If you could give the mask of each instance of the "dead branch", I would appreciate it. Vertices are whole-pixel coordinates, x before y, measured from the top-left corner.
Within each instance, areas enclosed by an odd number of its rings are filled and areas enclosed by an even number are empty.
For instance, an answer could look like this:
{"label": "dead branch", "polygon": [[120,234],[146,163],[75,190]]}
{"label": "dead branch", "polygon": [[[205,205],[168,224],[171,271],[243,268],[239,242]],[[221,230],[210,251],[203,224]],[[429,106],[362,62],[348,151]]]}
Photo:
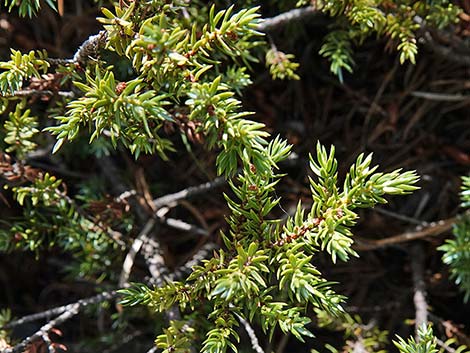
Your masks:
{"label": "dead branch", "polygon": [[47,345],[48,332],[57,326],[75,316],[83,308],[89,305],[99,303],[116,298],[119,294],[115,291],[111,291],[109,292],[104,292],[92,297],[86,299],[82,299],[74,303],[50,309],[41,313],[26,316],[18,320],[12,321],[3,328],[11,328],[22,324],[56,315],[59,315],[57,317],[41,327],[39,330],[16,345],[3,351],[3,353],[17,353],[21,352],[30,344],[36,340],[42,338]]}
{"label": "dead branch", "polygon": [[374,240],[359,238],[356,237],[356,242],[355,249],[361,251],[367,251],[408,242],[419,239],[421,239],[432,236],[436,236],[449,231],[456,220],[456,216],[448,219],[435,222],[430,222],[427,227],[417,226],[414,231],[410,231],[394,236],[378,240]]}
{"label": "dead branch", "polygon": [[103,30],[97,34],[91,36],[86,40],[83,43],[76,52],[73,57],[72,61],[81,65],[83,65],[92,58],[96,58],[98,56],[99,50],[105,46],[107,37],[107,32]]}
{"label": "dead branch", "polygon": [[27,89],[23,89],[25,90],[20,90],[16,91],[12,94],[6,95],[0,95],[1,96],[6,98],[13,97],[23,97],[38,96],[42,96],[51,97],[56,95],[59,96],[67,98],[73,98],[76,96],[74,92],[70,91],[53,91],[49,90]]}
{"label": "dead branch", "polygon": [[319,12],[314,6],[310,6],[308,7],[294,9],[278,15],[274,17],[265,19],[258,25],[257,30],[264,32],[269,32],[286,25],[288,23],[295,21],[300,21],[313,15],[317,15]]}
{"label": "dead branch", "polygon": [[437,338],[436,339],[436,343],[441,347],[447,352],[452,353],[457,353],[457,350],[449,346],[443,341]]}
{"label": "dead branch", "polygon": [[180,279],[191,272],[192,268],[193,267],[201,263],[202,260],[206,259],[210,256],[212,251],[218,248],[217,244],[211,243],[207,243],[201,247],[186,263],[179,267],[174,270],[170,275],[170,279],[173,280]]}
{"label": "dead branch", "polygon": [[146,239],[148,233],[152,230],[155,225],[155,219],[151,218],[145,225],[138,236],[135,239],[132,244],[130,249],[127,254],[123,263],[119,281],[118,283],[119,287],[123,287],[127,286],[130,275],[134,262],[135,258],[137,254],[140,250]]}
{"label": "dead branch", "polygon": [[249,322],[239,315],[237,313],[236,315],[238,319],[245,329],[250,339],[253,350],[257,353],[264,353],[264,351],[261,347],[258,339],[255,332],[251,326]]}
{"label": "dead branch", "polygon": [[209,232],[205,229],[183,221],[179,219],[170,218],[162,217],[161,220],[164,224],[172,228],[186,232],[192,233],[203,236],[208,236]]}
{"label": "dead branch", "polygon": [[219,177],[211,181],[196,186],[192,186],[182,190],[175,193],[166,195],[153,200],[154,207],[159,208],[165,206],[171,206],[178,202],[179,200],[186,199],[202,194],[221,186],[226,184],[227,180],[223,177]]}
{"label": "dead branch", "polygon": [[47,318],[61,314],[68,311],[72,310],[73,307],[77,306],[80,308],[85,307],[92,304],[100,303],[106,300],[110,300],[116,298],[119,294],[115,291],[107,291],[109,292],[104,292],[89,298],[81,299],[74,303],[69,304],[53,308],[39,313],[28,315],[16,320],[10,322],[3,327],[5,329],[9,329],[21,325],[25,323]]}
{"label": "dead branch", "polygon": [[[419,329],[423,326],[427,325],[428,319],[428,306],[426,300],[426,288],[424,278],[424,263],[425,259],[424,256],[423,249],[420,244],[416,244],[411,247],[410,254],[411,265],[413,284],[414,295],[413,296],[413,300],[415,308],[415,332],[417,333]],[[420,339],[416,334],[416,340]]]}
{"label": "dead branch", "polygon": [[32,343],[36,340],[42,338],[47,335],[48,332],[56,326],[68,320],[78,314],[80,307],[79,303],[74,303],[69,309],[58,316],[53,320],[50,321],[33,334],[11,348],[8,348],[2,352],[5,353],[19,353],[24,351],[28,345]]}
{"label": "dead branch", "polygon": [[153,347],[149,349],[146,353],[155,353],[157,351],[157,347],[155,346],[153,346]]}
{"label": "dead branch", "polygon": [[409,94],[412,96],[425,99],[428,100],[438,101],[455,102],[466,101],[466,100],[470,101],[470,96],[466,95],[458,94],[449,94],[430,92],[414,91]]}

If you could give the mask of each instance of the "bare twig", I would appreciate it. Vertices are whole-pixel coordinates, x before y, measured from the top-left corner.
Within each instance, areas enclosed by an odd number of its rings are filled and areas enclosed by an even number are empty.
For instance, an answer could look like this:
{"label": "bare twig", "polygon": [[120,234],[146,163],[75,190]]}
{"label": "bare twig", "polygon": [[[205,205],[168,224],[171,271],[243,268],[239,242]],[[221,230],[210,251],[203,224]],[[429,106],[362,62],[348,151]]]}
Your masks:
{"label": "bare twig", "polygon": [[173,194],[169,194],[153,200],[154,207],[159,208],[165,206],[172,206],[180,200],[185,199],[202,194],[221,186],[226,184],[226,179],[223,177],[218,177],[212,181],[195,186],[189,187]]}
{"label": "bare twig", "polygon": [[48,334],[48,332],[45,332],[40,335],[42,336],[40,336],[46,345],[49,353],[55,353],[56,351],[54,346]]}
{"label": "bare twig", "polygon": [[453,217],[448,219],[435,222],[430,222],[428,226],[424,227],[420,226],[416,227],[414,231],[405,232],[401,234],[383,239],[377,240],[361,239],[357,239],[357,243],[354,249],[362,251],[372,250],[415,240],[420,239],[426,238],[426,237],[439,235],[448,231],[451,229],[457,218]]}
{"label": "bare twig", "polygon": [[10,322],[2,328],[9,329],[21,325],[25,323],[47,318],[64,313],[64,312],[69,311],[74,307],[77,306],[80,308],[93,304],[100,303],[106,300],[110,300],[116,298],[119,294],[115,291],[111,291],[107,292],[104,292],[89,298],[81,299],[74,303],[69,304],[53,308],[36,314],[28,315],[16,320]]}
{"label": "bare twig", "polygon": [[104,47],[106,43],[107,35],[106,31],[100,31],[98,34],[90,36],[79,48],[75,54],[74,53],[73,61],[82,65],[91,59],[97,57],[99,50]]}
{"label": "bare twig", "polygon": [[119,287],[123,287],[127,286],[128,281],[134,262],[136,256],[139,251],[144,243],[145,238],[155,225],[155,219],[151,218],[145,225],[138,236],[135,239],[132,244],[130,249],[127,254],[123,263],[119,281]]}
{"label": "bare twig", "polygon": [[299,21],[317,14],[319,13],[315,7],[311,6],[302,8],[294,9],[278,15],[274,17],[265,19],[258,25],[257,30],[264,32],[268,32],[283,26],[291,22],[295,21]]}
{"label": "bare twig", "polygon": [[[423,326],[427,325],[428,319],[427,313],[428,311],[428,306],[426,300],[426,288],[424,278],[424,258],[423,249],[420,244],[416,244],[411,247],[410,254],[412,274],[414,294],[413,296],[413,300],[415,308],[415,332],[417,333],[419,329]],[[416,333],[416,340],[420,339]]]}
{"label": "bare twig", "polygon": [[178,219],[162,217],[161,220],[163,223],[172,228],[186,232],[192,233],[203,236],[208,236],[209,232],[205,229],[188,223]]}
{"label": "bare twig", "polygon": [[[154,283],[162,284],[160,276],[162,272],[168,272],[166,266],[162,267],[164,260],[161,254],[160,248],[149,235],[156,223],[156,218],[150,218],[145,225],[133,243],[130,250],[126,256],[122,269],[119,282],[119,286],[122,287],[126,286],[128,281],[135,258],[137,254],[145,244],[146,246],[143,253],[145,258]],[[169,211],[169,208],[165,207],[157,211],[157,216],[162,217]],[[155,262],[162,262],[159,265]],[[151,252],[155,250],[155,254]]]}
{"label": "bare twig", "polygon": [[456,353],[457,351],[457,350],[449,346],[443,341],[437,338],[436,339],[436,343],[441,347],[447,352],[452,353]]}
{"label": "bare twig", "polygon": [[26,89],[22,90],[18,90],[9,95],[1,96],[6,98],[11,97],[19,97],[40,96],[45,96],[49,97],[54,96],[61,96],[67,98],[73,98],[75,97],[75,93],[71,91],[57,91],[45,90],[29,89]]}
{"label": "bare twig", "polygon": [[155,353],[157,351],[157,347],[155,346],[154,346],[148,350],[147,353]]}
{"label": "bare twig", "polygon": [[148,269],[152,277],[152,283],[157,286],[161,286],[164,282],[164,275],[168,276],[169,271],[165,263],[162,250],[160,244],[154,237],[147,236],[143,237],[144,242],[142,246],[142,253],[146,262]]}
{"label": "bare twig", "polygon": [[173,271],[170,276],[171,280],[179,279],[183,278],[186,274],[191,273],[192,267],[198,265],[203,260],[209,257],[212,251],[218,247],[215,243],[207,243],[201,247],[187,262]]}
{"label": "bare twig", "polygon": [[447,94],[430,92],[414,91],[409,94],[412,96],[425,99],[428,100],[439,101],[456,102],[468,100],[470,101],[470,96],[468,95],[456,94]]}
{"label": "bare twig", "polygon": [[254,331],[249,322],[239,315],[235,314],[240,322],[244,327],[250,339],[253,350],[257,353],[265,353],[264,351],[261,347],[255,332]]}
{"label": "bare twig", "polygon": [[57,66],[60,65],[66,65],[74,63],[73,59],[52,58],[51,58],[47,58],[45,59],[49,64]]}
{"label": "bare twig", "polygon": [[32,335],[26,338],[18,344],[11,348],[8,348],[2,352],[4,353],[17,353],[21,352],[30,344],[36,340],[43,337],[52,329],[56,326],[68,320],[76,315],[79,311],[81,306],[77,303],[71,305],[69,309],[58,316],[53,320],[49,321],[48,323],[44,325],[37,331]]}
{"label": "bare twig", "polygon": [[[129,195],[131,207],[135,210],[138,218],[141,222],[145,224],[138,238],[137,242],[134,242],[134,250],[131,250],[126,257],[121,274],[119,283],[123,285],[127,282],[136,255],[141,249],[149,271],[152,277],[152,283],[159,285],[163,283],[162,275],[169,273],[168,269],[163,258],[160,244],[155,238],[151,237],[149,232],[155,225],[156,220],[155,217],[148,217],[147,212],[144,208],[138,201],[135,194]],[[105,157],[100,160],[100,166],[104,174],[111,182],[116,193],[122,194],[129,189],[119,177],[120,173],[110,157]],[[157,210],[156,217],[164,210]],[[165,214],[161,213],[161,217]]]}

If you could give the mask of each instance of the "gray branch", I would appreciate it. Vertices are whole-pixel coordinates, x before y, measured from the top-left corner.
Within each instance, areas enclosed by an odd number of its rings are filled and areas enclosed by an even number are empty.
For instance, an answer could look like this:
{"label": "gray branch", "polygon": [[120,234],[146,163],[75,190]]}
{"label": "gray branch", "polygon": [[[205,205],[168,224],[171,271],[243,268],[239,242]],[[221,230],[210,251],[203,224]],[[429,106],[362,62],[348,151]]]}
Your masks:
{"label": "gray branch", "polygon": [[302,8],[294,9],[278,15],[274,17],[265,19],[260,23],[256,29],[262,32],[269,32],[286,25],[288,23],[295,21],[300,21],[309,17],[319,14],[319,11],[314,7],[311,6]]}
{"label": "gray branch", "polygon": [[110,300],[116,298],[119,294],[115,291],[111,291],[107,292],[104,292],[89,298],[81,299],[74,303],[69,304],[57,307],[35,314],[25,316],[17,320],[12,321],[7,324],[1,328],[8,329],[21,325],[25,323],[47,318],[58,315],[70,310],[77,305],[80,308],[93,304],[100,303],[106,300]]}
{"label": "gray branch", "polygon": [[156,346],[152,346],[152,348],[151,348],[146,352],[149,353],[155,353],[157,351],[157,347]]}
{"label": "gray branch", "polygon": [[4,353],[19,353],[24,351],[29,344],[40,338],[46,337],[48,332],[56,326],[68,320],[74,316],[78,313],[80,309],[80,305],[78,303],[74,303],[68,310],[64,312],[53,320],[49,321],[48,323],[44,325],[36,332],[32,335],[24,339],[23,341],[11,348],[8,348],[2,352]]}
{"label": "gray branch", "polygon": [[152,229],[155,225],[155,219],[151,218],[148,221],[142,229],[139,235],[135,239],[132,244],[130,249],[127,254],[123,263],[119,281],[119,287],[123,287],[127,286],[131,271],[137,254],[143,246],[144,242],[147,238],[147,236]]}
{"label": "gray branch", "polygon": [[48,334],[48,332],[43,332],[41,336],[41,337],[46,345],[49,353],[56,353],[56,351],[54,345],[51,340]]}
{"label": "gray branch", "polygon": [[42,96],[51,97],[56,95],[67,98],[73,98],[75,97],[75,93],[70,91],[55,91],[47,90],[27,89],[22,89],[24,90],[19,90],[12,93],[14,94],[4,95],[0,95],[1,96],[6,98],[13,97],[23,97],[38,96]]}
{"label": "gray branch", "polygon": [[457,350],[453,348],[448,345],[443,341],[437,338],[436,339],[436,343],[441,347],[447,352],[452,353],[457,353]]}
{"label": "gray branch", "polygon": [[263,349],[261,347],[255,332],[251,326],[249,322],[239,315],[235,314],[240,322],[244,327],[250,339],[253,350],[257,353],[265,353]]}
{"label": "gray branch", "polygon": [[[414,91],[409,94],[412,96],[425,99],[428,100],[437,101],[454,102],[458,102],[468,100],[470,100],[470,95],[454,94],[449,94],[430,92]],[[469,63],[470,65],[470,60]]]}
{"label": "gray branch", "polygon": [[175,280],[180,279],[191,272],[193,267],[201,263],[201,261],[210,257],[212,251],[218,248],[217,244],[211,243],[207,243],[201,247],[186,263],[181,266],[177,268],[171,273],[170,278],[171,280]]}
{"label": "gray branch", "polygon": [[[424,278],[424,258],[423,249],[418,243],[412,246],[410,253],[411,259],[411,265],[413,284],[414,294],[413,298],[415,309],[415,331],[417,332],[420,327],[427,325],[428,319],[427,314],[428,310],[428,306],[426,300],[426,290]],[[417,341],[419,336],[416,336]]]}
{"label": "gray branch", "polygon": [[163,217],[164,218],[161,218],[162,223],[163,223],[170,227],[178,230],[203,236],[209,236],[209,232],[205,229],[186,222],[179,219]]}
{"label": "gray branch", "polygon": [[79,48],[76,52],[73,57],[72,62],[78,63],[82,65],[86,64],[89,60],[98,56],[100,49],[106,45],[107,33],[106,31],[100,31],[98,34],[90,36]]}
{"label": "gray branch", "polygon": [[153,200],[153,204],[155,208],[159,208],[165,206],[171,206],[180,200],[185,199],[205,193],[223,185],[225,185],[227,181],[224,177],[218,177],[212,181],[208,182],[195,186],[189,187],[173,194],[169,194]]}

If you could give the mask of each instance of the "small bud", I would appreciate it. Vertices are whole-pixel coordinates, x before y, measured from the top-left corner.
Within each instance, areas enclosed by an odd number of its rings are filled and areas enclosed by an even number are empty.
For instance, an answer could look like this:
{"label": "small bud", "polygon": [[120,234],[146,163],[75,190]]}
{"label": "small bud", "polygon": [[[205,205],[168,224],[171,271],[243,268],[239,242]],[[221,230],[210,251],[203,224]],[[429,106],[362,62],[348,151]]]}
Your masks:
{"label": "small bud", "polygon": [[207,112],[209,115],[210,116],[214,116],[215,114],[215,107],[213,105],[209,105],[207,108]]}
{"label": "small bud", "polygon": [[23,238],[21,234],[17,232],[17,233],[14,234],[14,241],[16,242],[20,242]]}
{"label": "small bud", "polygon": [[115,90],[115,91],[119,96],[122,93],[127,86],[127,83],[125,82],[119,82],[116,87]]}
{"label": "small bud", "polygon": [[336,212],[336,214],[338,218],[342,218],[344,215],[344,213],[342,209],[337,209]]}

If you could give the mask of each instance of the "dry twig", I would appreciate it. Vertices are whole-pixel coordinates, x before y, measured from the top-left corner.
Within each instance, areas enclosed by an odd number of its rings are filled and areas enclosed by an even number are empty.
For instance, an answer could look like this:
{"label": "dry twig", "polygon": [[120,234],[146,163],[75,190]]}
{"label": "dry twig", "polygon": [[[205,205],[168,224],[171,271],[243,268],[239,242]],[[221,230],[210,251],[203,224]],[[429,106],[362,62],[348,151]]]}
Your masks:
{"label": "dry twig", "polygon": [[361,251],[366,251],[373,250],[389,246],[403,243],[432,236],[440,235],[450,230],[457,219],[453,217],[448,219],[435,222],[430,222],[428,226],[424,227],[420,226],[416,227],[414,231],[410,231],[394,236],[378,240],[374,240],[359,238],[356,237],[356,242],[355,249]]}
{"label": "dry twig", "polygon": [[456,353],[457,351],[457,350],[449,346],[443,341],[437,338],[436,339],[436,343],[441,347],[447,352],[452,353]]}
{"label": "dry twig", "polygon": [[74,303],[69,304],[57,307],[35,314],[28,315],[16,320],[10,322],[2,328],[9,329],[30,322],[58,315],[71,310],[76,306],[80,308],[85,307],[92,304],[100,303],[106,300],[110,300],[116,298],[119,294],[115,291],[107,291],[109,292],[104,292],[89,298],[81,299]]}
{"label": "dry twig", "polygon": [[153,200],[153,207],[159,208],[165,206],[172,206],[179,201],[183,199],[187,199],[205,193],[228,183],[224,177],[219,177],[211,181],[196,186],[192,186],[182,190],[175,193],[166,195]]}
{"label": "dry twig", "polygon": [[301,8],[293,9],[284,13],[282,13],[274,17],[265,19],[258,25],[257,30],[264,32],[268,32],[294,21],[299,21],[317,14],[319,13],[317,9],[312,6]]}
{"label": "dry twig", "polygon": [[249,322],[242,317],[240,315],[236,314],[237,317],[240,322],[244,327],[250,339],[253,350],[257,353],[264,353],[264,351],[261,347],[255,332],[254,331]]}
{"label": "dry twig", "polygon": [[424,278],[424,262],[425,260],[423,252],[423,248],[418,244],[416,244],[411,247],[410,254],[412,274],[414,295],[413,296],[413,300],[415,308],[415,324],[416,340],[420,339],[417,335],[418,330],[423,326],[427,325],[428,320],[427,311],[428,313],[426,298],[426,288]]}

